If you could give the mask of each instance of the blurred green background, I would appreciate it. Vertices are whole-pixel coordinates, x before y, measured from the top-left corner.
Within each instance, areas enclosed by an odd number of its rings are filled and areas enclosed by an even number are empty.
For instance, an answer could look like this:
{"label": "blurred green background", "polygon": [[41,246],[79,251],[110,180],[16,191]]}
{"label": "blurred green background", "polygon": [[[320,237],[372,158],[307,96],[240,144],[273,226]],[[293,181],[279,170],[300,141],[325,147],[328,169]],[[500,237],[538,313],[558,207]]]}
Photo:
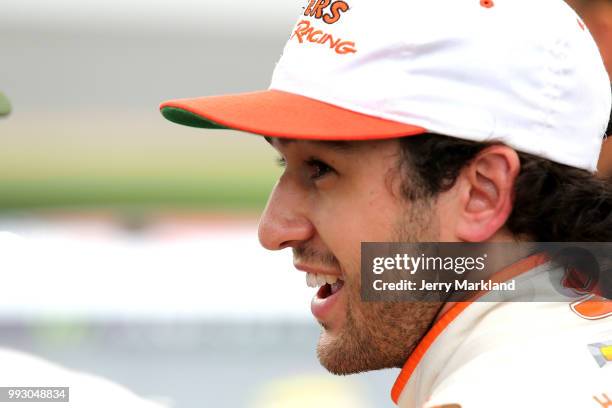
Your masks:
{"label": "blurred green background", "polygon": [[94,114],[73,118],[42,113],[21,123],[19,112],[15,112],[10,121],[0,122],[3,138],[0,154],[0,212],[19,212],[49,210],[84,211],[99,210],[137,213],[163,211],[212,211],[257,213],[262,209],[279,171],[274,159],[275,155],[263,138],[229,131],[210,131],[203,135],[202,130],[169,128],[161,116],[152,124],[148,118],[136,113],[129,117],[106,117]]}
{"label": "blurred green background", "polygon": [[[179,8],[163,2],[150,4],[141,0],[81,3],[67,0],[50,4],[33,0],[7,2],[0,17],[0,89],[12,102],[14,112],[7,118],[0,118],[0,212],[83,211],[99,210],[138,213],[165,211],[245,212],[255,214],[261,210],[278,173],[273,153],[263,138],[231,132],[184,128],[166,121],[158,112],[158,105],[166,99],[266,89],[274,67],[301,5],[277,2],[262,9],[244,0],[233,0],[222,8],[213,2],[182,1]],[[232,7],[238,7],[247,13],[231,16]],[[251,17],[261,17],[261,23],[251,27]]]}

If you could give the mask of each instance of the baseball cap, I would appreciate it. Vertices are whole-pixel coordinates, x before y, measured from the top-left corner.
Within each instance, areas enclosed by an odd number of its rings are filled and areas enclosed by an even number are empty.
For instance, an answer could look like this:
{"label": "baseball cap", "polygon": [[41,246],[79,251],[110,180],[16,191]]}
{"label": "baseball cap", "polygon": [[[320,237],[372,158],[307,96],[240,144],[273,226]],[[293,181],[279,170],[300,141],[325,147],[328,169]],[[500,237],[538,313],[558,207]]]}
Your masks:
{"label": "baseball cap", "polygon": [[11,106],[10,102],[6,96],[1,92],[0,93],[0,116],[5,116],[11,113]]}
{"label": "baseball cap", "polygon": [[270,89],[248,93],[172,100],[160,104],[161,113],[170,121],[194,127],[235,129],[266,136],[316,140],[371,140],[434,133],[475,141],[498,141],[524,152],[531,153],[563,164],[594,171],[611,110],[610,82],[597,47],[584,23],[562,0],[312,0],[305,4],[273,74]]}

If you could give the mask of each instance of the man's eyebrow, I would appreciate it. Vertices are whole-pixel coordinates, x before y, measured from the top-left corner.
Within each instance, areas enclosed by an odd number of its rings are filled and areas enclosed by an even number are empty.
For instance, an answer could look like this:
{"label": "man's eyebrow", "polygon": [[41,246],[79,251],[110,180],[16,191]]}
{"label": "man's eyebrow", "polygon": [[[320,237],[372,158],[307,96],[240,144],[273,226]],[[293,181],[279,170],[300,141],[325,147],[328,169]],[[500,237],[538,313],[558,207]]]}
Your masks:
{"label": "man's eyebrow", "polygon": [[[356,150],[358,146],[359,146],[357,142],[351,141],[339,141],[333,140],[329,141],[313,140],[307,140],[307,142],[312,143],[319,146],[324,148],[328,148],[335,151],[342,152],[350,152]],[[297,139],[283,138],[270,138],[272,137],[264,137],[269,144],[273,145],[273,141],[276,140],[279,144],[283,145],[287,145],[293,143],[297,141]]]}

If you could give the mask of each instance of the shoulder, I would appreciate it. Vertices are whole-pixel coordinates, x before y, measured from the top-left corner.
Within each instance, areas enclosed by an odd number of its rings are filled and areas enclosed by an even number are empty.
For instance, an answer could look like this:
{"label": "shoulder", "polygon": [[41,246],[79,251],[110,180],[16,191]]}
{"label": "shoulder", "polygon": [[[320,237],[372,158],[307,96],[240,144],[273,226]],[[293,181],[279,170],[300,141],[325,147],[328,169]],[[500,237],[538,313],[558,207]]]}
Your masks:
{"label": "shoulder", "polygon": [[[434,384],[431,396],[425,408],[441,406],[454,403],[464,408],[497,407],[546,406],[565,407],[569,408],[594,406],[595,398],[606,395],[612,398],[612,361],[605,360],[606,344],[612,345],[612,330],[606,334],[595,332],[561,336],[554,334],[521,340],[515,339],[507,344],[485,349],[473,354],[468,361],[464,361],[449,374]],[[603,355],[597,359],[598,353]]]}

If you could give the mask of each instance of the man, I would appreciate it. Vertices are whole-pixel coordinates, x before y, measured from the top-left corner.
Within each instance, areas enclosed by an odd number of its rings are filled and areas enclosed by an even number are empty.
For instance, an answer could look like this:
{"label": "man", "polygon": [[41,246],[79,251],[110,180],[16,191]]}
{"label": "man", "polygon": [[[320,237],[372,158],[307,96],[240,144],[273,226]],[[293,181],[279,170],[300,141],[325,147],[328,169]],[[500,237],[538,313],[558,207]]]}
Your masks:
{"label": "man", "polygon": [[[41,402],[50,402],[50,396],[56,398],[60,405],[77,408],[104,408],[112,406],[119,407],[150,408],[162,408],[166,406],[142,398],[124,387],[103,378],[65,368],[33,355],[10,349],[0,348],[0,387],[12,387],[19,392],[27,387],[68,387],[68,391],[46,389],[40,398],[31,392],[30,399],[25,398],[21,401],[10,402],[8,391],[0,393],[0,404],[4,407],[24,407],[31,406],[27,401],[36,406]],[[0,232],[0,247],[5,257],[9,256],[24,257],[31,256],[25,242],[12,234]],[[0,91],[0,119],[9,115],[11,111],[11,104],[6,96]],[[38,398],[37,402],[31,400],[33,396]]]}
{"label": "man", "polygon": [[[332,373],[347,374],[390,367],[403,367],[391,395],[401,407],[605,407],[612,395],[612,371],[598,366],[612,340],[612,310],[604,298],[582,298],[579,303],[507,303],[363,302],[360,298],[360,242],[415,242],[610,241],[612,227],[612,192],[609,185],[593,176],[611,108],[609,81],[595,43],[579,17],[561,0],[454,0],[420,1],[313,0],[306,4],[274,73],[270,90],[254,93],[168,101],[161,105],[162,114],[171,121],[201,128],[230,128],[263,135],[278,152],[284,171],[272,193],[258,229],[261,244],[270,250],[293,249],[295,268],[305,272],[308,285],[319,287],[310,308],[322,327],[317,353],[322,364]],[[502,272],[508,276],[539,276],[543,271],[559,269],[544,256],[536,255],[517,262]],[[602,344],[602,357],[589,354],[589,345]]]}

